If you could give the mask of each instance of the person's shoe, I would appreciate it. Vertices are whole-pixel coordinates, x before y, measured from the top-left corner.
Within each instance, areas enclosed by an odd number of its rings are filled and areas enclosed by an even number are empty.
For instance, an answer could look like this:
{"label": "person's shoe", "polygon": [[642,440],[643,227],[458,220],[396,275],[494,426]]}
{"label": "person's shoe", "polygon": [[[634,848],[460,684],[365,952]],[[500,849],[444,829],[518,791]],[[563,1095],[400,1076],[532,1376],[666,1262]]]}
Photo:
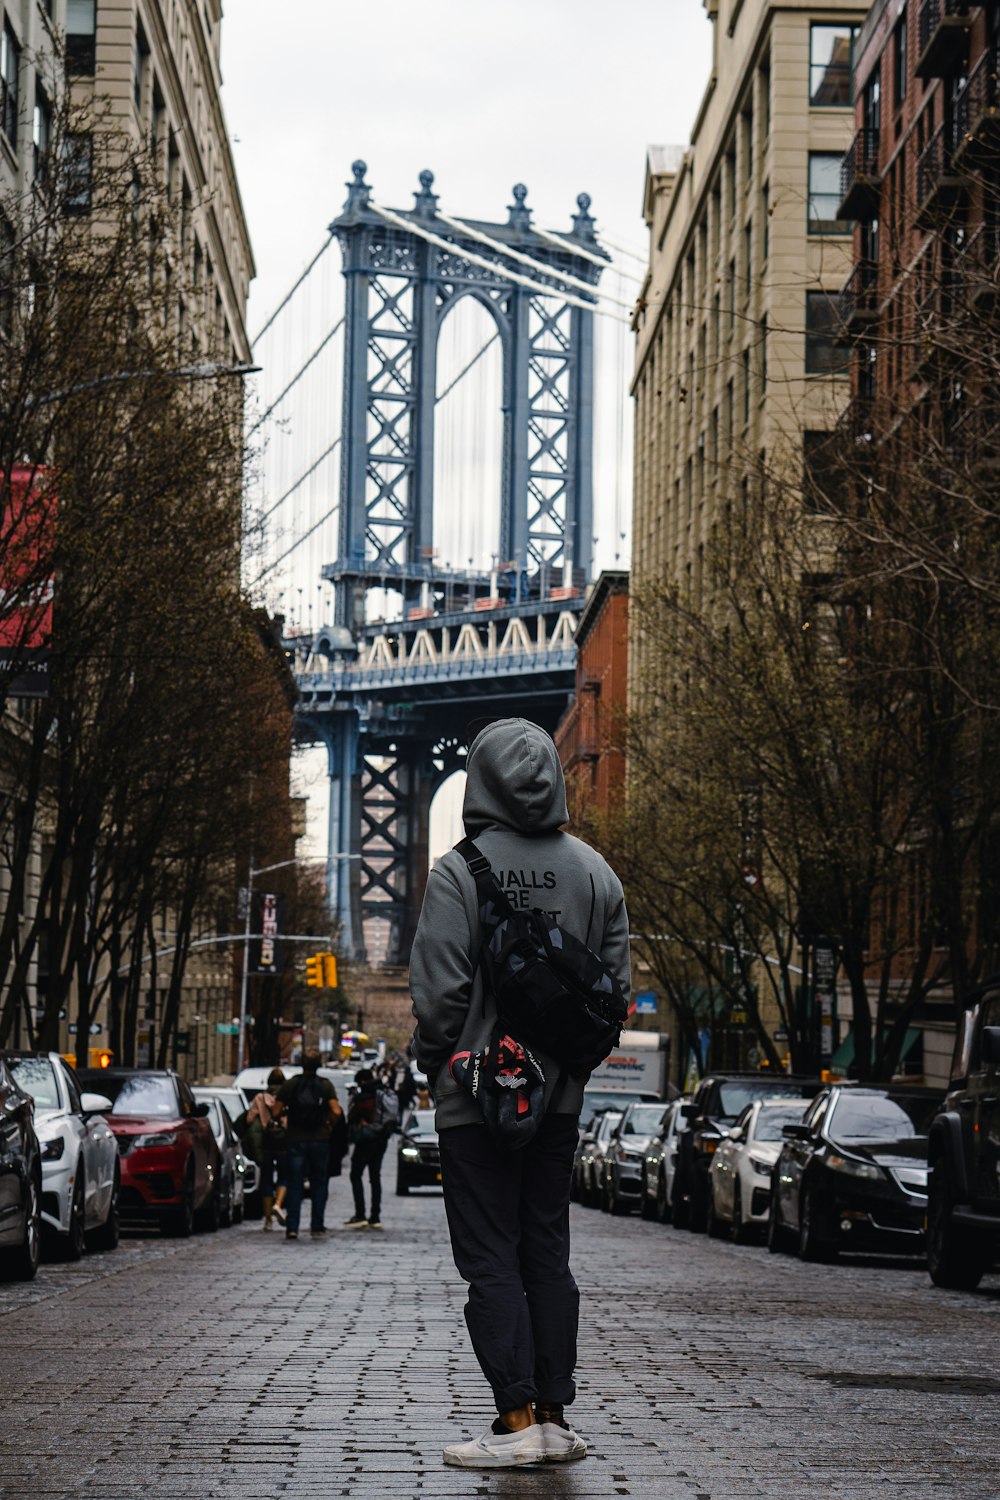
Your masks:
{"label": "person's shoe", "polygon": [[273,1217],[277,1220],[280,1225],[284,1226],[286,1223],[286,1216],[283,1210],[276,1206],[273,1211]]}
{"label": "person's shoe", "polygon": [[376,1229],[381,1230],[383,1226],[379,1218],[372,1218],[367,1221],[368,1227],[372,1229]]}
{"label": "person's shoe", "polygon": [[272,1217],[268,1217],[263,1220],[262,1229],[265,1231],[271,1231],[273,1227]]}
{"label": "person's shoe", "polygon": [[588,1452],[587,1443],[571,1428],[555,1422],[547,1421],[538,1425],[542,1440],[545,1462],[566,1462],[584,1458]]}
{"label": "person's shoe", "polygon": [[546,1457],[540,1426],[535,1424],[518,1432],[511,1432],[498,1417],[487,1433],[477,1440],[449,1445],[443,1449],[443,1459],[446,1465],[471,1469],[518,1468],[542,1463]]}
{"label": "person's shoe", "polygon": [[344,1227],[355,1229],[368,1227],[368,1220],[363,1216],[354,1215],[345,1222]]}
{"label": "person's shoe", "polygon": [[320,1227],[312,1227],[309,1234],[313,1237],[321,1237],[327,1233],[325,1225]]}
{"label": "person's shoe", "polygon": [[296,1241],[298,1238],[298,1231],[291,1229],[286,1229],[285,1235],[286,1241]]}

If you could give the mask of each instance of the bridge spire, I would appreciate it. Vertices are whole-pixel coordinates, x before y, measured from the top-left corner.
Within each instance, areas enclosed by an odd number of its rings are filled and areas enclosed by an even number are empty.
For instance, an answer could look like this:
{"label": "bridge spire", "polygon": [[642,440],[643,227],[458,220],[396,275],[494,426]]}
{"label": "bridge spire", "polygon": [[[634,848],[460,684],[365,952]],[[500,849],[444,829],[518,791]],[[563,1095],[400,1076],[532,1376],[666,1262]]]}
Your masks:
{"label": "bridge spire", "polygon": [[414,194],[415,201],[414,212],[422,217],[433,217],[437,211],[438,195],[431,191],[434,183],[434,173],[425,168],[419,175],[420,191]]}
{"label": "bridge spire", "polygon": [[524,230],[531,230],[531,212],[526,203],[528,188],[522,183],[518,183],[513,186],[512,193],[515,201],[508,209],[508,225],[513,228]]}

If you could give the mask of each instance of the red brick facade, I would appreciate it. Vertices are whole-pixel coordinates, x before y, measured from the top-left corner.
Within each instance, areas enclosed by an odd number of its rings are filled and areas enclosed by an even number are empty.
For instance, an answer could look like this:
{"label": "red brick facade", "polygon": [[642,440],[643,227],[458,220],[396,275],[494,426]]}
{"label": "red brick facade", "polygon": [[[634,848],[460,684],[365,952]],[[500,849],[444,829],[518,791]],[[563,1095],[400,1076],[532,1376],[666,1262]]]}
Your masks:
{"label": "red brick facade", "polygon": [[624,726],[627,692],[628,607],[628,572],[607,570],[599,576],[582,615],[576,638],[577,656],[575,699],[556,730],[555,740],[566,777],[571,822],[577,829],[585,826],[596,815],[606,814],[621,794],[625,778]]}

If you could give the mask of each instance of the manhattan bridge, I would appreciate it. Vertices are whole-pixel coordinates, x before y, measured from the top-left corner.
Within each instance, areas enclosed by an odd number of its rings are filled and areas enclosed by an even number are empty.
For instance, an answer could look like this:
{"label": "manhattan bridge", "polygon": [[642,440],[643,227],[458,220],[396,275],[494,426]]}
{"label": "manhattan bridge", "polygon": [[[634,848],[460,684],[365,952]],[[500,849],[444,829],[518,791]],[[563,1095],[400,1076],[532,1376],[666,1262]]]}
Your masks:
{"label": "manhattan bridge", "polygon": [[[264,372],[248,431],[259,446],[260,487],[251,510],[261,529],[260,557],[248,565],[248,585],[284,616],[286,645],[299,689],[295,739],[324,748],[329,787],[327,886],[344,953],[396,964],[407,960],[427,874],[430,806],[436,791],[464,763],[470,721],[493,715],[525,715],[553,731],[569,700],[575,677],[574,637],[594,557],[595,322],[619,349],[618,446],[622,445],[630,272],[618,269],[581,192],[568,230],[552,231],[536,225],[523,184],[514,187],[505,223],[453,217],[441,207],[431,171],[421,171],[412,209],[383,207],[356,161],[344,206],[322,245],[255,338],[255,355]],[[341,273],[331,275],[329,247],[340,249]],[[610,268],[613,291],[598,285]],[[621,504],[613,521],[622,542]]]}

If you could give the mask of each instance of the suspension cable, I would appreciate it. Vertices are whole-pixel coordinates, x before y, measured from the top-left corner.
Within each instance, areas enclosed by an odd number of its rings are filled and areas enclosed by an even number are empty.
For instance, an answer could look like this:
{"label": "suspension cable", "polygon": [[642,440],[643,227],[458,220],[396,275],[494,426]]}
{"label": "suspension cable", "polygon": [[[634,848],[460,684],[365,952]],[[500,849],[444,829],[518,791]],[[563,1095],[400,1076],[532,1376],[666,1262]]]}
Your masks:
{"label": "suspension cable", "polygon": [[648,269],[648,258],[642,255],[601,231],[601,240],[618,253],[635,261],[644,267]]}
{"label": "suspension cable", "polygon": [[498,330],[479,349],[471,359],[440,394],[435,397],[436,404],[444,400],[459,383],[474,367],[493,344],[497,342],[500,336]]}
{"label": "suspension cable", "polygon": [[564,303],[625,324],[630,324],[630,320],[619,313],[603,307],[594,302],[584,300],[560,289],[521,275],[439,236],[397,213],[369,200],[369,208],[387,222],[419,237],[451,254],[458,255],[470,262],[520,286],[544,295],[559,297]]}
{"label": "suspension cable", "polygon": [[339,434],[329,446],[284,494],[270,506],[261,518],[261,524],[265,523],[284,502],[311,476],[324,460],[334,452],[342,439]]}
{"label": "suspension cable", "polygon": [[276,559],[267,565],[247,587],[251,590],[256,587],[266,578],[286,559],[317,531],[337,510],[340,504],[339,499],[305,532],[300,536]]}
{"label": "suspension cable", "polygon": [[251,350],[274,322],[290,301],[332,243],[334,238],[332,230],[328,232],[328,238],[317,252],[278,306],[272,313],[251,341]]}
{"label": "suspension cable", "polygon": [[[458,233],[484,244],[493,250],[526,265],[531,269],[556,277],[565,283],[632,311],[635,305],[634,300],[625,300],[557,267],[550,266],[499,241],[463,221],[454,218],[438,209],[435,216]],[[563,251],[575,254],[573,246],[563,241]],[[606,269],[608,263],[602,262]]]}
{"label": "suspension cable", "polygon": [[252,436],[281,403],[326,347],[343,326],[345,319],[342,315],[338,322],[334,325],[309,357],[280,393],[248,430],[247,437]]}

